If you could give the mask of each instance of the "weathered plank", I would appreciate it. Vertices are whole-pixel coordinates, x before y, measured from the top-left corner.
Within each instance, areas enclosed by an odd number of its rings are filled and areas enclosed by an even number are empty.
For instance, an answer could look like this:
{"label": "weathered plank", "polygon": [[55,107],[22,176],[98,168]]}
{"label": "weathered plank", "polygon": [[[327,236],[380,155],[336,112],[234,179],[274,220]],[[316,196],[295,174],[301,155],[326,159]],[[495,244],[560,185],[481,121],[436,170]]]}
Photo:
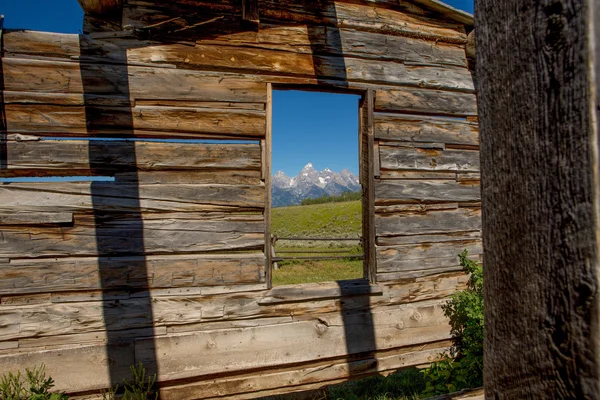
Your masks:
{"label": "weathered plank", "polygon": [[379,295],[383,292],[375,285],[370,284],[367,280],[361,279],[354,280],[331,282],[326,282],[315,284],[285,285],[276,287],[270,290],[264,298],[260,300],[259,304],[263,305],[292,302],[293,303],[318,299],[324,299],[346,297],[361,295]]}
{"label": "weathered plank", "polygon": [[91,217],[86,221],[83,217],[75,221],[74,227],[40,227],[32,228],[6,227],[2,229],[3,240],[0,244],[0,257],[11,258],[34,258],[60,256],[104,256],[124,254],[170,254],[226,250],[261,249],[264,244],[264,221],[262,217],[245,216],[223,217],[203,217],[188,213],[177,215],[163,213],[155,215],[134,216],[106,216],[97,221]]}
{"label": "weathered plank", "polygon": [[465,289],[469,277],[462,271],[458,272],[444,273],[438,275],[417,277],[406,279],[402,279],[395,282],[386,282],[381,284],[385,289],[385,293],[389,300],[388,305],[399,304],[404,304],[421,301],[446,298],[457,291]]}
{"label": "weathered plank", "polygon": [[447,203],[419,204],[403,204],[381,205],[375,205],[375,213],[395,213],[409,211],[418,211],[422,212],[430,210],[438,210],[455,209],[459,207],[458,203],[451,202],[451,203],[445,202]]}
{"label": "weathered plank", "polygon": [[464,31],[464,25],[454,22],[449,22],[418,15],[413,15],[397,10],[358,3],[332,2],[325,4],[319,4],[284,2],[269,0],[264,3],[263,20],[291,21],[290,22],[336,26],[340,28],[350,28],[358,30],[370,31],[393,35],[399,35],[426,39],[436,41],[462,44],[467,40]]}
{"label": "weathered plank", "polygon": [[[377,246],[378,268],[377,273],[394,272],[401,272],[404,270],[415,270],[433,268],[445,266],[445,259],[453,259],[453,265],[459,265],[458,255],[464,250],[468,251],[470,255],[478,255],[483,253],[481,240],[474,240],[470,241],[457,241],[438,243],[427,243],[416,245],[390,246]],[[438,265],[437,259],[442,259]]]}
{"label": "weathered plank", "polygon": [[226,110],[180,107],[163,107],[139,106],[130,108],[126,107],[91,107],[77,106],[67,107],[38,104],[6,104],[5,108],[7,128],[8,133],[18,133],[66,136],[84,136],[98,134],[117,136],[154,136],[171,138],[215,135],[256,138],[264,138],[265,122],[265,112],[234,109]]}
{"label": "weathered plank", "polygon": [[[421,348],[409,348],[396,351],[391,354],[375,354],[372,359],[351,362],[335,360],[322,363],[311,363],[311,365],[292,369],[279,371],[271,369],[267,373],[237,376],[229,378],[205,380],[184,385],[172,386],[161,389],[161,400],[193,400],[200,397],[207,399],[237,394],[236,398],[245,393],[248,397],[262,395],[265,390],[286,388],[282,393],[287,393],[291,390],[305,390],[306,385],[315,384],[324,385],[335,379],[348,379],[370,374],[379,373],[413,365],[423,364],[435,360],[445,346],[441,342]],[[269,395],[275,393],[269,391]]]}
{"label": "weathered plank", "polygon": [[480,201],[481,197],[479,184],[463,183],[459,183],[455,181],[447,181],[439,180],[435,181],[399,180],[380,180],[375,183],[375,204],[379,205],[399,203],[444,201],[449,202],[461,202]]}
{"label": "weathered plank", "polygon": [[[450,144],[456,144],[479,145],[479,137],[477,124],[453,119],[434,118],[420,117],[387,113],[375,113],[375,138],[382,140],[393,140],[409,142],[443,143]],[[444,111],[443,107],[440,111]]]}
{"label": "weathered plank", "polygon": [[29,175],[94,175],[94,169],[101,169],[101,175],[110,175],[128,170],[191,170],[240,169],[245,170],[261,168],[259,144],[222,144],[176,143],[113,140],[109,141],[59,140],[25,141],[9,141],[5,144],[6,152],[5,168],[0,171],[0,176],[22,175],[25,173]]}
{"label": "weathered plank", "polygon": [[73,214],[68,212],[40,213],[13,213],[0,213],[0,225],[36,225],[59,224],[69,224],[73,222]]}
{"label": "weathered plank", "polygon": [[203,39],[198,42],[204,44],[241,45],[259,48],[310,54],[315,53],[337,55],[343,55],[380,60],[388,60],[403,61],[426,64],[467,66],[464,47],[440,42],[438,43],[410,37],[388,35],[376,32],[359,31],[354,29],[340,28],[329,26],[308,26],[304,25],[284,26],[273,24],[261,24],[258,31],[245,31],[221,34],[213,39]]}
{"label": "weathered plank", "polygon": [[[449,329],[439,302],[418,307],[408,306],[389,311],[371,313],[373,326],[366,326],[365,321],[366,316],[360,313],[346,317],[342,320],[340,316],[326,319],[297,322],[270,326],[188,334],[171,335],[150,340],[136,340],[136,359],[145,362],[154,352],[157,356],[158,379],[164,380],[188,378],[226,371],[239,371],[250,368],[265,368],[277,365],[290,364],[331,357],[343,356],[348,353],[346,338],[348,325],[352,327],[352,351],[356,353],[393,348],[448,339]],[[359,339],[369,337],[375,331],[375,341]],[[274,347],[275,337],[278,343]]]}
{"label": "weathered plank", "polygon": [[112,384],[110,377],[111,373],[128,380],[131,374],[129,367],[135,363],[134,349],[129,343],[112,343],[110,353],[114,357],[110,357],[106,345],[90,345],[70,346],[66,348],[50,350],[32,351],[28,349],[21,353],[4,355],[0,355],[0,371],[11,372],[23,371],[24,366],[45,365],[46,376],[50,376],[55,380],[56,384],[52,391],[66,391],[73,392],[106,389]]}
{"label": "weathered plank", "polygon": [[391,246],[409,244],[434,243],[453,241],[468,241],[476,238],[480,240],[481,236],[481,231],[471,231],[469,232],[464,232],[452,233],[452,232],[441,234],[430,234],[406,236],[384,237],[382,236],[377,238],[377,245],[382,246]]}
{"label": "weathered plank", "polygon": [[273,50],[245,48],[241,47],[197,44],[194,48],[182,45],[161,45],[132,49],[128,53],[129,60],[147,63],[151,62],[181,65],[187,68],[214,68],[255,73],[281,74],[364,82],[377,82],[386,84],[414,86],[469,91],[474,89],[470,72],[466,68],[449,66],[428,66],[410,65],[389,61],[380,61],[375,63],[370,60],[356,58],[281,52]]}
{"label": "weathered plank", "polygon": [[261,186],[261,173],[257,170],[221,170],[193,171],[185,170],[183,171],[148,171],[118,172],[114,174],[116,184],[117,183],[154,184],[214,184],[221,185],[225,184],[232,185],[242,185]]}
{"label": "weathered plank", "polygon": [[0,187],[0,212],[43,212],[108,211],[135,212],[158,211],[172,211],[234,210],[238,208],[261,210],[264,206],[265,186],[220,185],[204,184],[193,185],[189,184],[157,185],[147,184],[121,184],[110,182],[39,182],[37,183],[15,183],[5,184]]}
{"label": "weathered plank", "polygon": [[443,150],[395,146],[387,146],[382,143],[379,147],[380,153],[381,166],[382,170],[413,170],[436,171],[475,172],[479,172],[480,159],[478,151],[460,150]]}
{"label": "weathered plank", "polygon": [[460,208],[455,210],[429,211],[422,213],[414,212],[410,212],[394,214],[376,214],[375,220],[377,236],[396,236],[433,234],[457,232],[479,231],[481,228],[481,213],[480,209]]}
{"label": "weathered plank", "polygon": [[475,94],[422,89],[395,89],[377,90],[375,105],[375,111],[392,112],[407,112],[437,115],[466,116],[471,115],[477,115],[477,103]]}
{"label": "weathered plank", "polygon": [[77,258],[28,259],[12,260],[0,268],[0,295],[5,294],[94,290],[124,289],[190,287],[210,286],[264,282],[264,267],[265,257],[261,254],[233,254],[222,255],[193,255],[125,257]]}
{"label": "weathered plank", "polygon": [[[127,66],[126,73],[124,67],[105,63],[99,64],[39,60],[35,59],[3,58],[2,63],[4,82],[4,90],[46,93],[67,93],[93,95],[119,95],[134,99],[147,99],[228,102],[235,103],[239,102],[264,103],[266,99],[266,85],[256,79],[235,74],[201,71],[194,71],[186,69],[162,68]],[[84,81],[82,75],[95,77]]]}

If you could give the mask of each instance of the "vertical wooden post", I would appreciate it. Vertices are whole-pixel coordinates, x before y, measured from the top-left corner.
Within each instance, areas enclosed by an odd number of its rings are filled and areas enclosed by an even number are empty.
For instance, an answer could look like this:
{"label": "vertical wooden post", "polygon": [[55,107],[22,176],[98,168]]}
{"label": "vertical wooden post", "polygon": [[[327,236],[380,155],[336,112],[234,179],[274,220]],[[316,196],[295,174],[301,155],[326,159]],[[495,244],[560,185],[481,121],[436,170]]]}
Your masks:
{"label": "vertical wooden post", "polygon": [[255,23],[259,23],[259,11],[258,0],[242,0],[242,20],[249,21]]}
{"label": "vertical wooden post", "polygon": [[479,113],[481,141],[485,298],[485,346],[484,377],[486,398],[497,399],[546,398],[600,398],[600,333],[598,328],[599,296],[600,191],[598,145],[599,118],[598,99],[599,88],[600,0],[476,0],[476,40]]}
{"label": "vertical wooden post", "polygon": [[362,228],[364,253],[364,276],[371,282],[375,282],[376,278],[375,230],[374,197],[375,173],[375,162],[374,119],[373,115],[374,105],[374,90],[370,89],[365,93],[365,98],[361,105],[361,152],[361,164],[362,190],[363,224]]}
{"label": "vertical wooden post", "polygon": [[271,161],[272,131],[272,84],[267,82],[266,119],[266,127],[265,138],[262,142],[262,156],[263,154],[262,164],[263,178],[265,186],[265,209],[264,213],[265,221],[265,244],[264,253],[266,258],[265,269],[268,287],[270,288],[272,284],[272,259],[271,236],[270,226],[271,224]]}

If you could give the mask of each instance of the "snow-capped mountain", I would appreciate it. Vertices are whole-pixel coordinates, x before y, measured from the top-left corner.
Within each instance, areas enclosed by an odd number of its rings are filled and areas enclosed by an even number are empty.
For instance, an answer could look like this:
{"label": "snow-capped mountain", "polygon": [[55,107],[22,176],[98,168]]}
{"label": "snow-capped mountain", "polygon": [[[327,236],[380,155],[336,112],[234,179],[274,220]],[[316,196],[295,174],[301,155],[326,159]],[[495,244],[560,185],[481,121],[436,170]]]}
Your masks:
{"label": "snow-capped mountain", "polygon": [[275,207],[300,204],[303,199],[319,197],[325,195],[339,195],[346,191],[354,192],[360,190],[360,185],[358,177],[353,174],[347,169],[337,173],[327,168],[321,171],[315,170],[312,164],[308,163],[300,172],[298,175],[292,178],[279,171],[272,177],[272,205]]}

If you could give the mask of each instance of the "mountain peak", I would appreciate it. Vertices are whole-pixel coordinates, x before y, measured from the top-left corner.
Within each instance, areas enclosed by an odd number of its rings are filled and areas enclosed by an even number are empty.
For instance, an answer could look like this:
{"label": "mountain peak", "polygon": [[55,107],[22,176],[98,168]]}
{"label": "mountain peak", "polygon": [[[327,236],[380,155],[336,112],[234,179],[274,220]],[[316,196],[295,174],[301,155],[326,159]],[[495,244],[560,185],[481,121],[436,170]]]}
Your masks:
{"label": "mountain peak", "polygon": [[360,184],[357,177],[352,174],[347,167],[342,173],[337,173],[328,168],[321,171],[315,171],[313,164],[309,162],[300,172],[297,176],[290,178],[280,171],[276,173],[272,180],[272,203],[274,207],[286,205],[299,204],[302,199],[307,198],[313,198],[325,195],[339,195],[345,191],[355,191],[360,190]]}

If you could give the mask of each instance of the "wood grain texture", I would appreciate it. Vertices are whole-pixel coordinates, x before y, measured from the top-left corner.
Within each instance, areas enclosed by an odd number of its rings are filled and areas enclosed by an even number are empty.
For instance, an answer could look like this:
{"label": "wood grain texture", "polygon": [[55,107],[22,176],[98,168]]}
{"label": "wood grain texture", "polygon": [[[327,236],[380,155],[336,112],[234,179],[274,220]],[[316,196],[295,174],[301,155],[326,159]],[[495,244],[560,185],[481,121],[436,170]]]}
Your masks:
{"label": "wood grain texture", "polygon": [[459,150],[443,150],[424,148],[425,146],[414,147],[410,144],[406,147],[401,143],[389,143],[394,145],[392,146],[381,144],[380,149],[381,168],[391,170],[413,170],[436,171],[459,172],[478,172],[480,163],[479,156],[479,151]]}
{"label": "wood grain texture", "polygon": [[432,118],[393,114],[391,113],[375,113],[375,138],[390,141],[425,142],[455,144],[479,145],[479,136],[477,124],[452,119]]}
{"label": "wood grain texture", "polygon": [[[486,397],[501,399],[535,397],[600,398],[598,323],[598,191],[598,75],[600,67],[597,63],[600,39],[597,29],[599,14],[597,1],[543,1],[527,4],[517,1],[498,2],[478,0],[476,45],[481,135],[483,198],[486,327],[484,379],[486,383]],[[519,7],[519,18],[512,18],[515,7]]]}
{"label": "wood grain texture", "polygon": [[297,53],[310,54],[317,52],[321,54],[342,55],[379,60],[391,60],[434,65],[451,65],[463,67],[467,66],[464,50],[461,46],[441,42],[437,43],[415,38],[387,35],[382,33],[361,31],[355,29],[339,28],[331,26],[307,26],[303,25],[287,26],[262,23],[257,31],[244,31],[220,35],[212,39],[204,39],[197,41],[202,44],[240,45],[258,48],[286,51]]}
{"label": "wood grain texture", "polygon": [[[120,95],[135,99],[148,99],[229,102],[264,102],[266,99],[265,84],[251,77],[233,74],[185,69],[144,67],[131,65],[127,67],[129,74],[126,78],[122,76],[122,66],[113,64],[101,59],[96,63],[86,63],[24,58],[2,58],[5,91],[28,91],[42,93],[83,93],[82,72],[96,77],[94,80],[88,79],[85,83],[85,95]],[[22,35],[14,40],[23,40]],[[56,39],[61,40],[62,36]]]}
{"label": "wood grain texture", "polygon": [[459,183],[455,181],[449,181],[439,180],[435,181],[417,180],[400,180],[394,181],[384,180],[380,180],[375,183],[375,205],[402,203],[441,202],[465,202],[480,201],[481,199],[479,184],[463,183]]}
{"label": "wood grain texture", "polygon": [[393,272],[400,272],[404,270],[413,270],[443,267],[448,266],[447,262],[450,261],[450,266],[459,266],[459,261],[458,256],[463,250],[467,250],[471,256],[476,256],[483,253],[481,240],[472,240],[470,241],[455,241],[440,243],[427,243],[418,245],[386,246],[377,246],[378,264],[378,273]]}
{"label": "wood grain texture", "polygon": [[469,93],[450,92],[439,90],[431,90],[412,88],[393,88],[395,89],[377,90],[375,105],[375,111],[392,112],[409,112],[438,115],[461,116],[477,115],[477,103],[475,94]]}
{"label": "wood grain texture", "polygon": [[210,109],[204,108],[140,106],[131,108],[119,107],[64,107],[52,105],[32,104],[6,104],[5,108],[7,129],[9,133],[17,133],[68,136],[83,136],[99,134],[118,136],[145,136],[144,131],[157,132],[153,135],[170,138],[217,135],[256,138],[264,138],[265,120],[264,112],[232,109]]}
{"label": "wood grain texture", "polygon": [[181,65],[190,68],[207,69],[205,68],[220,69],[250,73],[269,73],[275,75],[280,74],[364,82],[374,82],[386,84],[416,86],[443,89],[461,90],[469,92],[474,91],[471,75],[467,68],[447,66],[433,66],[411,65],[393,62],[382,61],[375,63],[369,60],[357,58],[280,52],[281,51],[217,45],[196,44],[193,48],[181,45],[158,45],[128,50],[128,59],[134,62]]}
{"label": "wood grain texture", "polygon": [[377,236],[396,236],[433,234],[457,232],[477,231],[481,229],[481,213],[480,209],[459,208],[455,210],[428,211],[420,213],[418,212],[409,212],[393,214],[376,214],[375,219]]}
{"label": "wood grain texture", "polygon": [[[30,260],[26,259],[12,260],[0,268],[0,295],[22,293],[79,291],[88,290],[104,290],[152,288],[192,287],[255,283],[264,282],[264,256],[256,254],[241,254],[231,253],[222,255],[187,255],[131,257],[117,257],[101,260],[94,258],[59,258]],[[108,271],[99,272],[101,266],[110,263],[111,267]]]}
{"label": "wood grain texture", "polygon": [[61,183],[39,182],[37,183],[10,183],[0,187],[0,212],[89,212],[93,210],[108,212],[121,212],[128,213],[158,211],[165,212],[188,211],[235,210],[240,208],[261,211],[264,206],[265,186],[225,185],[204,185],[182,184],[142,185],[108,182],[65,182]]}
{"label": "wood grain texture", "polygon": [[[114,141],[51,140],[35,141],[15,141],[9,140],[6,145],[6,168],[0,171],[0,176],[21,175],[94,175],[93,170],[100,165],[105,165],[100,173],[105,175],[134,170],[212,170],[227,169],[258,170],[260,166],[260,149],[258,144],[217,144],[148,142],[138,141],[133,144],[128,141]],[[135,160],[130,154],[135,151]]]}
{"label": "wood grain texture", "polygon": [[[76,219],[74,226],[25,228],[16,226],[2,228],[3,241],[0,245],[0,257],[9,258],[27,258],[107,255],[128,255],[132,253],[157,254],[171,254],[226,250],[261,249],[264,243],[264,221],[262,216],[204,216],[191,213],[177,214],[161,214],[104,216],[94,223],[93,217],[86,217]],[[143,242],[143,248],[135,245]]]}
{"label": "wood grain texture", "polygon": [[[225,370],[243,370],[248,368],[265,367],[343,355],[347,351],[344,336],[344,324],[353,324],[357,336],[368,333],[369,328],[361,324],[361,315],[357,314],[343,321],[340,315],[321,320],[302,321],[272,326],[229,330],[221,333],[199,332],[191,334],[169,335],[152,341],[143,339],[136,341],[136,354],[143,363],[146,358],[146,354],[154,350],[158,356],[158,378],[163,380],[189,378],[212,373],[219,373]],[[377,328],[377,349],[386,349],[410,345],[405,339],[408,335],[397,335],[399,330],[410,334],[414,341],[424,343],[448,339],[448,326],[439,303],[433,303],[419,307],[405,306],[395,312],[383,311],[373,313],[373,323]],[[361,344],[358,340],[355,347],[357,352],[375,350],[366,340]],[[272,346],[276,337],[278,345]],[[304,349],[300,353],[293,349]],[[255,357],[258,351],[261,357]],[[195,358],[194,354],[203,355]]]}

